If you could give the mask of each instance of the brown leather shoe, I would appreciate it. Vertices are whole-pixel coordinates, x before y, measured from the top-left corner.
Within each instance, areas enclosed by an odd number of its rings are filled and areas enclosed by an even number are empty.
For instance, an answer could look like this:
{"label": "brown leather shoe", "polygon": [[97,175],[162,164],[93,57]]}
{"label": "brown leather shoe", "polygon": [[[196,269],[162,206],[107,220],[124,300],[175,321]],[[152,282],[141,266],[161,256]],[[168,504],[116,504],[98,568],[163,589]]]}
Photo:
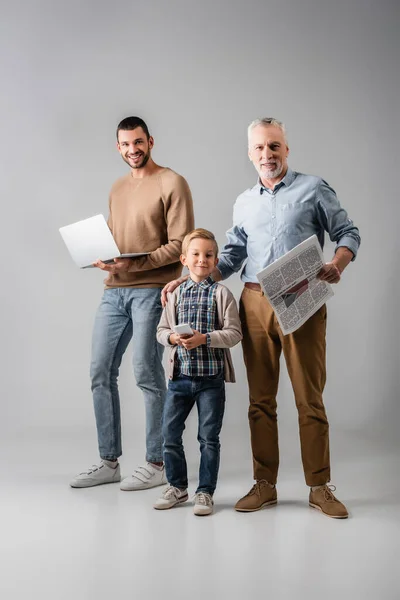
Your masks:
{"label": "brown leather shoe", "polygon": [[243,512],[251,512],[259,510],[267,506],[277,505],[277,493],[275,485],[272,488],[266,480],[260,480],[253,486],[247,495],[246,495],[237,502],[234,508],[238,511]]}
{"label": "brown leather shoe", "polygon": [[343,519],[348,517],[348,512],[345,506],[336,498],[332,492],[336,490],[336,487],[332,485],[324,485],[314,491],[310,490],[309,501],[310,506],[319,510],[328,517],[334,518]]}

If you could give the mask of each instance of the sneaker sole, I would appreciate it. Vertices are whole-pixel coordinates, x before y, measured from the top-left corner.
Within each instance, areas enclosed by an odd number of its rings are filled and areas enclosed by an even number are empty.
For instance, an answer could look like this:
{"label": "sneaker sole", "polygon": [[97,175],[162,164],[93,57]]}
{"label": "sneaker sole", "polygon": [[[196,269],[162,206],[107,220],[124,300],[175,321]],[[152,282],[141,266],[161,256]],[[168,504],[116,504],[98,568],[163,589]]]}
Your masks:
{"label": "sneaker sole", "polygon": [[184,503],[189,499],[188,495],[186,495],[186,496],[180,499],[175,503],[169,506],[159,506],[153,505],[153,508],[157,510],[167,510]]}
{"label": "sneaker sole", "polygon": [[122,487],[122,484],[119,488],[123,491],[140,491],[150,489],[161,486],[165,486],[167,483],[167,481],[166,481],[155,484],[143,486],[144,487]]}
{"label": "sneaker sole", "polygon": [[256,508],[236,508],[235,506],[235,510],[239,512],[254,512],[262,509],[267,507],[271,507],[277,505],[277,500],[273,500],[275,501],[271,501],[263,503],[262,505]]}
{"label": "sneaker sole", "polygon": [[111,484],[116,483],[120,483],[120,479],[112,481],[99,482],[88,484],[82,483],[82,484],[78,482],[74,484],[70,483],[70,487],[77,489],[92,487],[95,487],[101,485]]}
{"label": "sneaker sole", "polygon": [[322,514],[330,518],[340,519],[344,519],[348,518],[348,515],[341,516],[337,515],[329,515],[328,513],[324,512],[320,506],[310,503],[309,502],[309,506],[320,511]]}
{"label": "sneaker sole", "polygon": [[200,516],[200,517],[204,516],[208,516],[212,514],[213,514],[213,510],[212,510],[208,512],[197,512],[193,511],[195,516]]}

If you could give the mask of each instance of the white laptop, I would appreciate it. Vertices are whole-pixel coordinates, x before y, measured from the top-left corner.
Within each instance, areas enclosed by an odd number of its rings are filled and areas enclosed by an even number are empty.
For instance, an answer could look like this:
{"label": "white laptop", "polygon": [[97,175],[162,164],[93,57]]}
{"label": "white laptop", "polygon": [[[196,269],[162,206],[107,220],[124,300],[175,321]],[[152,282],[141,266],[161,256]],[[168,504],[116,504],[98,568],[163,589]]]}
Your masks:
{"label": "white laptop", "polygon": [[149,252],[125,254],[121,254],[114,239],[103,215],[99,214],[90,218],[59,228],[60,233],[74,262],[81,268],[90,268],[96,260],[100,259],[105,263],[112,263],[114,258],[130,258],[147,255]]}

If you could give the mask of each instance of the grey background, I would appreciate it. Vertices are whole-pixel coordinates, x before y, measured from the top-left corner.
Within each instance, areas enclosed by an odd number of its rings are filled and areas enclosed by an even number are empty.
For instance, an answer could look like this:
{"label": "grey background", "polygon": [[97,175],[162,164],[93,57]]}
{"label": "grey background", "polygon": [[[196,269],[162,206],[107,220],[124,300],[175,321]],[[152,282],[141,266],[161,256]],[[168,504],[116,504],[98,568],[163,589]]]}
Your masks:
{"label": "grey background", "polygon": [[[1,307],[2,346],[1,439],[11,454],[24,441],[29,441],[29,453],[45,459],[51,453],[70,463],[71,475],[96,459],[97,449],[88,373],[92,322],[102,291],[102,273],[76,270],[57,231],[59,227],[100,212],[107,213],[108,188],[127,170],[115,148],[115,127],[123,117],[137,113],[147,121],[155,140],[154,159],[186,176],[194,197],[196,225],[213,229],[222,247],[236,196],[255,182],[256,174],[247,157],[246,127],[253,118],[272,115],[287,123],[291,168],[324,177],[336,190],[341,201],[361,231],[362,244],[358,260],[349,267],[329,304],[327,409],[331,425],[334,461],[357,452],[357,438],[368,438],[372,445],[397,449],[399,369],[398,203],[396,182],[398,165],[398,3],[389,1],[228,1],[71,2],[38,1],[3,3],[0,28],[1,84],[0,107],[1,129],[0,179],[2,207],[1,251],[3,256]],[[251,481],[246,382],[240,347],[233,352],[239,383],[228,388],[228,403],[223,435],[224,469],[234,469],[233,459],[240,457]],[[144,410],[132,376],[129,350],[123,363],[120,380],[124,448],[130,467],[142,460],[144,447]],[[295,406],[291,389],[282,363],[282,381],[278,399],[283,463],[300,469]],[[226,282],[238,298],[242,287],[238,275]],[[198,458],[194,434],[187,447],[192,460]],[[327,259],[332,255],[332,244],[324,251]],[[190,434],[195,432],[195,419],[189,423]]]}

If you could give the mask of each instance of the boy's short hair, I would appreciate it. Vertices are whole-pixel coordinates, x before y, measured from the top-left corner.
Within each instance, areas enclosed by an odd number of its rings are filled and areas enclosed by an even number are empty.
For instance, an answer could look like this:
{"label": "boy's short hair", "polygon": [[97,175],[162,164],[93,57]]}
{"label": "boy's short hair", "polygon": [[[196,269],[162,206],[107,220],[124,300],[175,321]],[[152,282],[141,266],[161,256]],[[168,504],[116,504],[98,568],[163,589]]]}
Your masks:
{"label": "boy's short hair", "polygon": [[215,237],[213,233],[205,229],[201,228],[197,228],[188,233],[184,238],[182,244],[182,255],[186,255],[189,246],[192,240],[199,238],[204,239],[210,240],[213,242],[216,258],[218,255],[218,245],[216,241]]}

